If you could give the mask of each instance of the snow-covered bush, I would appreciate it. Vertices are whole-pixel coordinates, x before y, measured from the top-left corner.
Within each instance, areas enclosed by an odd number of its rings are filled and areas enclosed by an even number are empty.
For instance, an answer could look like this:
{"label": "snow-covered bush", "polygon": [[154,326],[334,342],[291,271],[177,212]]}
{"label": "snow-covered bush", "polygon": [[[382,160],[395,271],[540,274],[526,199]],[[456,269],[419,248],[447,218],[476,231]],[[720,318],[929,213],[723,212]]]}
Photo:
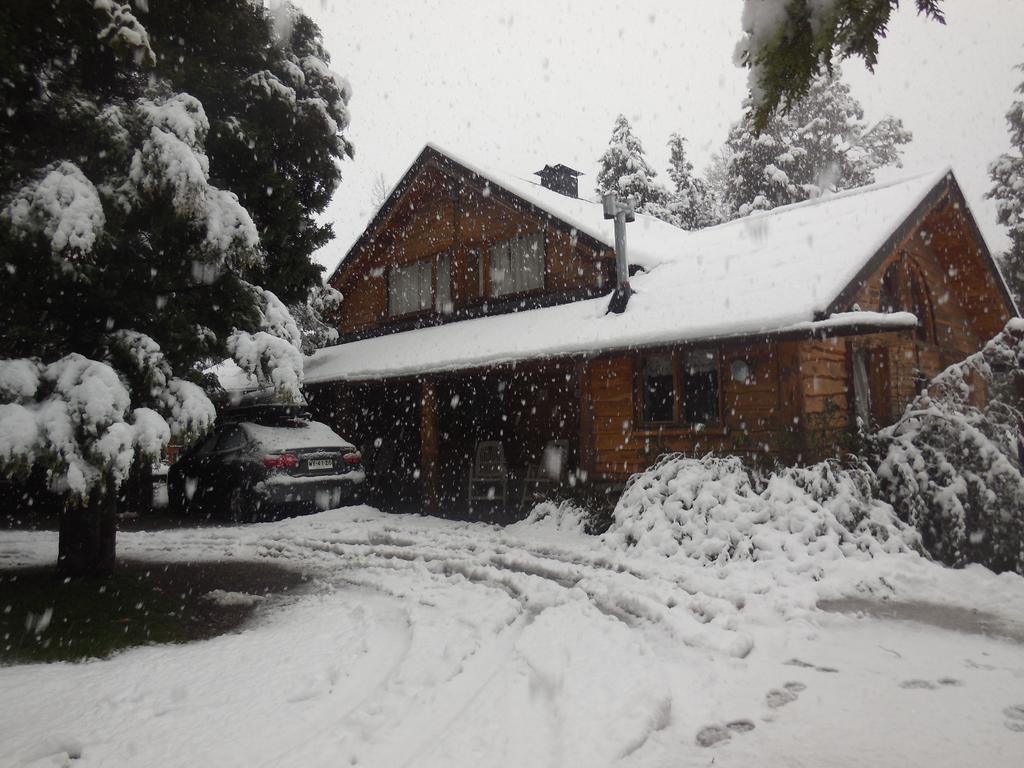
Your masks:
{"label": "snow-covered bush", "polygon": [[739,457],[705,457],[699,460],[672,453],[662,458],[656,465],[630,479],[615,509],[613,522],[604,539],[621,548],[720,563],[732,560],[763,560],[784,559],[795,562],[846,557],[871,557],[881,553],[912,551],[918,547],[918,534],[899,520],[891,507],[877,497],[872,473],[865,467],[845,468],[831,461],[804,468],[789,468],[763,477],[746,467]]}
{"label": "snow-covered bush", "polygon": [[910,404],[899,422],[875,435],[872,442],[880,463],[877,472],[882,494],[893,504],[902,519],[920,529],[925,547],[936,558],[952,566],[978,562],[998,571],[1013,570],[1024,574],[1024,478],[1021,471],[1021,430],[1024,420],[1021,410],[1021,385],[1024,380],[1024,320],[1014,319],[980,351],[941,373],[922,394]]}
{"label": "snow-covered bush", "polygon": [[588,522],[590,518],[589,510],[568,499],[558,500],[550,500],[546,499],[535,505],[526,518],[509,528],[524,527],[544,528],[553,531],[561,531],[581,533],[588,533]]}

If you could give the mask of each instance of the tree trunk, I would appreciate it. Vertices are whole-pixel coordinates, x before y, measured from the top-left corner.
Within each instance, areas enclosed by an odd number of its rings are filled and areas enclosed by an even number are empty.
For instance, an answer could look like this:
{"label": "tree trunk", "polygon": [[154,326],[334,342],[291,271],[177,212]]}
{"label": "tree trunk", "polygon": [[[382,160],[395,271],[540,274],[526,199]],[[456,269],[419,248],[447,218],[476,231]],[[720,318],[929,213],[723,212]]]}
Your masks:
{"label": "tree trunk", "polygon": [[121,514],[129,514],[141,517],[150,514],[152,510],[153,480],[151,462],[140,455],[136,454],[130,469],[128,476],[119,488],[117,496],[117,511]]}
{"label": "tree trunk", "polygon": [[86,504],[67,508],[62,511],[60,519],[58,569],[60,575],[70,577],[93,576],[106,576],[112,574],[115,560],[116,519],[116,497],[95,489],[90,495]]}

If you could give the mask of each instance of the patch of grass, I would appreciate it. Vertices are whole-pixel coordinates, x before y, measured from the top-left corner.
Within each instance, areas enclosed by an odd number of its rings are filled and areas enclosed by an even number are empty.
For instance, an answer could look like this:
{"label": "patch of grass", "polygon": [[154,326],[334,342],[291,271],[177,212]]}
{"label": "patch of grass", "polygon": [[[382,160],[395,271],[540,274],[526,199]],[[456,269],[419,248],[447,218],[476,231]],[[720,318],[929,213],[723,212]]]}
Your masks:
{"label": "patch of grass", "polygon": [[72,661],[108,656],[120,650],[147,644],[190,642],[215,636],[237,628],[255,611],[255,604],[227,605],[204,596],[214,590],[265,595],[293,590],[303,582],[302,574],[270,563],[235,561],[172,563],[120,560],[112,578],[66,580],[57,576],[53,566],[0,570],[0,664]]}

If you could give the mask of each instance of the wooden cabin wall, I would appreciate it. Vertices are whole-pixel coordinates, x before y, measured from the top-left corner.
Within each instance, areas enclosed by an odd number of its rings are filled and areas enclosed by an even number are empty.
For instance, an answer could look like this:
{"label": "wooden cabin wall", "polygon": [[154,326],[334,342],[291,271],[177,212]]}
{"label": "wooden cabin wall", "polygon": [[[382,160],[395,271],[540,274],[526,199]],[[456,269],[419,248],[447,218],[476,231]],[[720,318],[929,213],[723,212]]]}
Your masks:
{"label": "wooden cabin wall", "polygon": [[845,448],[849,448],[850,429],[854,421],[851,373],[848,340],[844,338],[821,339],[794,342],[797,352],[796,385],[799,390],[799,431],[801,443],[797,458],[801,462],[812,462],[837,455]]}
{"label": "wooden cabin wall", "polygon": [[352,254],[353,263],[344,265],[331,284],[344,294],[344,300],[334,319],[343,337],[375,331],[403,318],[388,317],[388,267],[449,252],[452,259],[452,298],[456,312],[484,303],[488,299],[479,295],[480,276],[473,252],[482,251],[487,259],[489,246],[507,239],[540,232],[545,238],[545,286],[540,295],[603,288],[609,283],[614,257],[610,249],[596,251],[565,230],[549,224],[544,218],[511,206],[497,196],[428,165],[396,204],[382,228],[362,252]]}
{"label": "wooden cabin wall", "polygon": [[849,309],[880,311],[883,278],[894,262],[916,272],[927,289],[930,316],[921,318],[929,328],[928,338],[923,339],[914,331],[861,335],[838,339],[798,342],[800,388],[802,395],[804,453],[809,461],[839,454],[850,445],[856,410],[853,376],[853,355],[863,354],[870,379],[871,418],[875,428],[895,423],[926,381],[979,349],[989,337],[999,331],[1010,315],[992,275],[983,260],[981,248],[960,208],[948,201],[933,211],[881,264],[863,284],[850,303]]}
{"label": "wooden cabin wall", "polygon": [[880,293],[884,275],[894,262],[900,262],[917,271],[927,288],[932,317],[923,319],[933,327],[929,339],[922,339],[914,332],[865,335],[851,340],[848,345],[848,357],[858,348],[867,356],[871,378],[872,413],[875,427],[895,422],[917,394],[924,381],[931,379],[947,367],[978,351],[989,338],[999,332],[1010,316],[990,271],[982,260],[981,251],[962,212],[957,206],[948,203],[935,210],[914,233],[898,246],[861,288],[853,302],[864,310],[880,310]]}
{"label": "wooden cabin wall", "polygon": [[[590,360],[583,368],[587,381],[580,388],[585,393],[581,431],[581,453],[589,453],[595,482],[620,485],[632,474],[651,466],[663,453],[676,452],[697,456],[712,452],[744,455],[757,460],[794,455],[799,449],[799,438],[793,399],[781,380],[782,367],[791,365],[793,349],[773,342],[721,347],[720,383],[721,425],[696,429],[682,425],[645,425],[639,422],[641,390],[639,375],[640,355],[633,353],[611,354]],[[736,382],[730,374],[732,363],[737,360],[745,361],[752,372],[752,381]]]}

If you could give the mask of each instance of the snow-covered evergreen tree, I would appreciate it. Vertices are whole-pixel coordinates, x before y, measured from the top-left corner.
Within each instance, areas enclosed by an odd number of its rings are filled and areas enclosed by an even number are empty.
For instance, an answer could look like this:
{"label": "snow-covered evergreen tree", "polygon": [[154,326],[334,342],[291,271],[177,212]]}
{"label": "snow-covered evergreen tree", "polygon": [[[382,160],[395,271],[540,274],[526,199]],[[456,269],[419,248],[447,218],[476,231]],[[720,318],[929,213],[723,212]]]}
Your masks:
{"label": "snow-covered evergreen tree", "polygon": [[[1015,100],[1006,115],[1010,133],[1011,151],[1002,155],[990,165],[989,172],[994,184],[987,197],[997,200],[998,221],[1008,227],[1012,247],[1000,258],[1002,271],[1012,291],[1019,306],[1024,306],[1024,81],[1015,89],[1022,97]],[[1024,64],[1017,67],[1024,72]]]}
{"label": "snow-covered evergreen tree", "polygon": [[[239,0],[219,5],[221,30],[186,31],[160,48],[127,2],[58,0],[49,5],[13,0],[0,16],[0,38],[7,46],[0,67],[0,243],[0,319],[6,331],[0,339],[0,475],[24,479],[35,469],[69,503],[61,521],[60,566],[67,573],[108,572],[114,553],[113,495],[139,457],[154,458],[170,440],[185,442],[209,428],[216,413],[198,382],[207,363],[230,356],[247,372],[285,397],[297,397],[302,374],[301,333],[282,300],[257,282],[273,259],[263,242],[264,230],[239,198],[213,170],[211,119],[202,100],[175,87],[160,62],[183,61],[194,71],[219,72],[226,93],[244,89],[260,72],[221,66],[217,46],[190,48],[191,60],[182,59],[172,45],[186,46],[197,35],[225,35],[261,28],[269,40],[273,23],[260,6]],[[337,142],[348,92],[308,46],[291,73],[295,80],[321,80],[335,101],[313,100],[308,109],[324,112],[315,124]],[[316,200],[297,195],[294,202],[302,212]],[[283,171],[275,183],[300,183]]]}
{"label": "snow-covered evergreen tree", "polygon": [[[925,547],[935,558],[955,567],[977,562],[997,571],[1024,572],[1024,480],[1022,471],[1024,412],[1020,395],[1024,368],[1024,321],[1014,317],[982,350],[941,372],[908,407],[899,421],[871,438],[869,444],[879,455],[877,475],[884,496],[904,520],[920,530]],[[986,393],[984,405],[977,405],[973,394],[980,385]]]}
{"label": "snow-covered evergreen tree", "polygon": [[[899,5],[899,0],[744,0],[741,23],[744,35],[735,49],[734,59],[737,66],[749,67],[750,123],[759,133],[778,110],[787,111],[805,97],[817,76],[833,73],[833,61],[860,56],[871,71],[877,63],[879,39],[884,37],[891,14]],[[944,24],[940,0],[914,0],[919,14]]]}
{"label": "snow-covered evergreen tree", "polygon": [[600,166],[597,177],[597,193],[602,194],[615,191],[621,199],[631,197],[635,200],[637,212],[649,214],[665,220],[671,220],[671,214],[667,211],[668,193],[655,179],[656,173],[647,162],[640,140],[633,134],[631,126],[625,116],[620,114],[616,119],[608,148],[599,160]]}
{"label": "snow-covered evergreen tree", "polygon": [[719,150],[713,153],[705,170],[703,180],[710,192],[710,200],[714,207],[714,217],[717,223],[730,220],[732,216],[727,200],[727,194],[731,153],[728,144],[723,144]]}
{"label": "snow-covered evergreen tree", "polygon": [[271,3],[272,11],[251,12],[252,0],[180,0],[172,3],[151,3],[144,21],[158,55],[157,71],[175,90],[190,93],[203,103],[210,123],[207,145],[211,176],[238,195],[259,229],[264,258],[244,275],[251,282],[269,287],[288,305],[303,305],[308,293],[320,285],[322,268],[309,257],[333,237],[331,226],[315,220],[329,202],[341,178],[341,161],[354,151],[345,136],[351,88],[347,81],[332,71],[316,25],[287,2]]}
{"label": "snow-covered evergreen tree", "polygon": [[722,219],[718,215],[718,205],[715,199],[714,192],[704,180],[694,175],[694,169],[686,154],[685,139],[678,134],[672,134],[668,143],[670,155],[668,176],[673,181],[666,207],[675,225],[688,230],[698,229],[720,223]]}
{"label": "snow-covered evergreen tree", "polygon": [[324,284],[312,289],[305,302],[289,307],[297,325],[300,336],[300,347],[303,353],[308,355],[321,348],[337,342],[339,337],[338,328],[330,320],[342,303],[343,297],[341,293],[329,285]]}
{"label": "snow-covered evergreen tree", "polygon": [[875,170],[893,164],[900,165],[900,147],[912,139],[899,118],[887,116],[873,125],[867,124],[861,104],[851,95],[849,87],[837,78],[825,76],[814,79],[806,96],[794,105],[788,113],[774,114],[760,134],[748,117],[733,125],[726,143],[729,160],[725,192],[727,205],[733,216],[741,216],[816,197],[822,194],[873,183]]}

